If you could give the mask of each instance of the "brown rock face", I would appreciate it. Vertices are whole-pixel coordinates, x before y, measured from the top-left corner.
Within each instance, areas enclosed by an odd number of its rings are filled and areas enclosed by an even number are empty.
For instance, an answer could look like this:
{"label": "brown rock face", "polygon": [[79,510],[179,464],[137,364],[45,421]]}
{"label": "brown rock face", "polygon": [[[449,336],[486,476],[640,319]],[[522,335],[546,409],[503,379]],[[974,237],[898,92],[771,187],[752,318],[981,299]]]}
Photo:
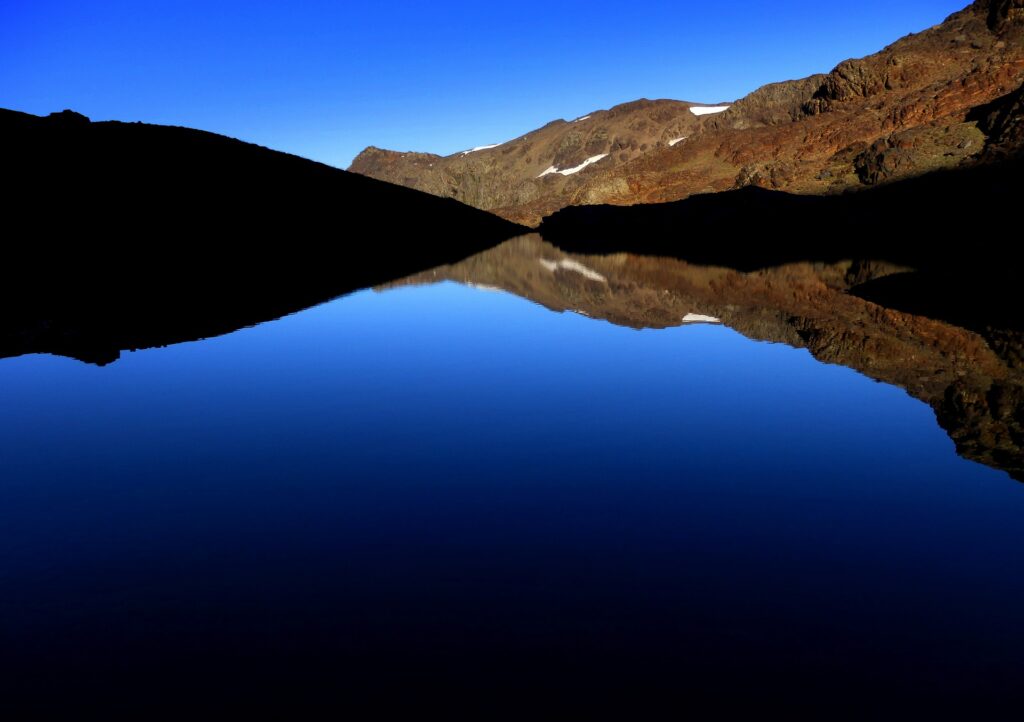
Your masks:
{"label": "brown rock face", "polygon": [[[558,121],[496,148],[446,157],[368,149],[355,160],[350,170],[459,200],[529,225],[567,205],[656,203],[748,185],[806,194],[835,193],[977,161],[985,148],[997,146],[1002,154],[1024,146],[1019,125],[1021,102],[1003,104],[1004,115],[988,123],[982,110],[1024,86],[1024,0],[979,0],[935,27],[899,40],[873,56],[841,62],[831,73],[763,86],[719,114],[695,116],[679,101],[637,101],[571,123]],[[604,157],[571,175],[541,174],[547,168],[570,169],[601,153]]]}
{"label": "brown rock face", "polygon": [[[598,167],[622,165],[672,141],[696,133],[704,121],[689,110],[692,104],[671,100],[641,100],[596,112],[572,121],[558,120],[526,135],[495,147],[464,151],[447,157],[421,153],[406,153],[368,148],[353,160],[351,171],[460,201],[484,209],[525,207],[555,197],[572,196],[586,186],[587,177]],[[600,157],[582,170],[571,172],[588,160]]]}

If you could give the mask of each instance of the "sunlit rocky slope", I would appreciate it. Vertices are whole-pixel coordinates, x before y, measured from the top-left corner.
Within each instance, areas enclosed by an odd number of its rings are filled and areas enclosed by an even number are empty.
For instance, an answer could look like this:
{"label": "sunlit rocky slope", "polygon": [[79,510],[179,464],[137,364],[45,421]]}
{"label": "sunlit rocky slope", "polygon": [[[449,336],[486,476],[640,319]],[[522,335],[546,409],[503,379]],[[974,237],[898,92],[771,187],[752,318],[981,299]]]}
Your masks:
{"label": "sunlit rocky slope", "polygon": [[1014,106],[1019,119],[1021,85],[1024,81],[1024,0],[978,0],[939,25],[901,39],[869,58],[845,61],[827,73],[765,86],[717,112],[685,102],[666,100],[632,102],[569,121],[558,120],[509,142],[446,156],[368,148],[353,161],[352,171],[458,200],[532,226],[564,205],[657,203],[750,185],[805,194],[827,194],[867,187],[936,170],[979,162],[988,154],[1018,149],[1022,141],[1019,121],[1007,122],[1007,109]]}

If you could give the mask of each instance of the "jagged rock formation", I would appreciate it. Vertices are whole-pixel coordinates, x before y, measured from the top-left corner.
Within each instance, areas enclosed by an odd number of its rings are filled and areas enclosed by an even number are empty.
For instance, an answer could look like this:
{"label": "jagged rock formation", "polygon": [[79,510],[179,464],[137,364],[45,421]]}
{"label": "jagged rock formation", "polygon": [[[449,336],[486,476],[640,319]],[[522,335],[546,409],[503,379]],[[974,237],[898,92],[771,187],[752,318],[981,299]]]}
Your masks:
{"label": "jagged rock formation", "polygon": [[[566,205],[654,203],[750,185],[805,194],[837,193],[977,161],[986,146],[1020,147],[1020,135],[983,121],[980,109],[1024,86],[1024,18],[1019,0],[979,0],[939,25],[904,38],[868,58],[844,61],[829,73],[765,86],[733,104],[725,113],[688,118],[685,103],[643,101],[618,107],[574,125],[561,121],[495,148],[446,157],[368,149],[354,161],[351,170],[459,200],[530,225]],[[608,156],[568,178],[537,175],[551,165],[576,164],[603,152]],[[1019,104],[1006,110],[1019,119]],[[592,134],[581,130],[594,120]]]}
{"label": "jagged rock formation", "polygon": [[906,389],[910,395],[930,405],[962,456],[1006,471],[1024,481],[1024,367],[1020,362],[1024,333],[1008,328],[986,336],[942,320],[897,311],[860,298],[855,290],[863,284],[904,274],[907,269],[890,263],[846,260],[828,263],[791,263],[748,273],[720,266],[694,265],[681,260],[628,254],[588,255],[567,253],[533,235],[517,238],[454,265],[443,266],[384,287],[449,281],[507,291],[559,312],[572,312],[634,328],[662,328],[683,325],[687,319],[714,318],[750,338],[805,348],[819,360],[851,367],[868,377]]}

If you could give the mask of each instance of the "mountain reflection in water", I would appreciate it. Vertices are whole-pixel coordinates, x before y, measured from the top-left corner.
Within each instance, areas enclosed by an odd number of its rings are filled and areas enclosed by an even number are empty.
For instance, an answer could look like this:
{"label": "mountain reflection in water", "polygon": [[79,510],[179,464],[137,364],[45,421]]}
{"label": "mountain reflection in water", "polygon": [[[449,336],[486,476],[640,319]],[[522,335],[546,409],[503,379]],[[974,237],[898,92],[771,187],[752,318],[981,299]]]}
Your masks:
{"label": "mountain reflection in water", "polygon": [[[873,379],[900,387],[931,407],[963,457],[1006,471],[1017,480],[1024,480],[1024,336],[1012,309],[994,309],[994,324],[976,307],[965,319],[962,306],[952,311],[953,321],[898,311],[893,307],[929,306],[929,298],[941,300],[945,289],[922,289],[909,269],[882,262],[859,259],[834,263],[793,263],[751,272],[692,264],[676,259],[625,254],[599,255],[567,254],[535,234],[515,238],[467,259],[375,287],[379,290],[408,285],[452,281],[483,290],[507,291],[557,312],[570,311],[630,328],[664,328],[696,322],[720,322],[750,338],[808,349],[819,361],[847,366]],[[43,318],[13,314],[0,327],[0,356],[45,352],[68,355],[92,362],[108,363],[118,358],[120,351],[165,345],[217,335],[296,311],[351,289],[320,284],[315,290],[252,303],[239,302],[219,313],[154,313],[151,318],[109,319],[54,315]],[[881,303],[866,302],[861,294]]]}
{"label": "mountain reflection in water", "polygon": [[[748,273],[631,255],[569,255],[530,235],[454,263],[297,311],[351,287],[321,288],[304,300],[271,285],[261,307],[207,293],[180,314],[148,297],[119,313],[6,314],[0,336],[6,359],[0,360],[0,528],[6,530],[0,556],[0,708],[13,719],[58,719],[119,704],[139,718],[187,718],[181,709],[213,696],[218,711],[272,707],[283,720],[320,703],[354,712],[354,702],[463,705],[473,697],[485,719],[499,706],[557,696],[567,713],[617,700],[626,708],[715,705],[726,719],[769,708],[812,710],[815,718],[886,718],[892,710],[935,711],[1015,708],[1024,658],[1021,626],[1024,489],[997,471],[958,457],[931,410],[890,383],[933,405],[962,454],[1016,473],[1014,360],[976,330],[880,307],[850,292],[903,271],[880,263],[795,264]],[[106,362],[104,367],[28,353],[47,351]],[[125,347],[174,344],[118,356]],[[1016,331],[979,322],[1008,339]]]}
{"label": "mountain reflection in water", "polygon": [[1024,479],[1024,369],[1021,364],[1024,336],[1018,329],[989,326],[984,317],[971,319],[980,333],[933,318],[905,313],[862,300],[856,292],[882,279],[903,278],[909,269],[883,262],[797,263],[751,272],[689,264],[675,259],[619,254],[603,256],[566,254],[534,234],[513,239],[467,260],[410,277],[391,286],[449,280],[478,287],[502,289],[558,312],[571,311],[631,328],[666,328],[694,321],[718,321],[752,339],[780,343],[809,350],[819,361],[847,366],[873,379],[904,388],[910,395],[930,405],[962,456],[1008,472],[1018,480]]}

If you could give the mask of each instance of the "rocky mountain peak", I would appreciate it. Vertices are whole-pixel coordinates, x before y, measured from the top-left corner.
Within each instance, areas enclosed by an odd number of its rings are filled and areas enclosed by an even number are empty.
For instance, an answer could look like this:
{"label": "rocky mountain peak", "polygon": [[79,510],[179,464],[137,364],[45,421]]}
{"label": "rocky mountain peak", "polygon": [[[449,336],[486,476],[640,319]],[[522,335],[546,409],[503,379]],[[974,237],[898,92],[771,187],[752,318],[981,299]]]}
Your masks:
{"label": "rocky mountain peak", "polygon": [[46,117],[46,121],[50,123],[54,123],[66,126],[86,125],[91,122],[89,118],[84,115],[68,109],[58,112],[52,112]]}
{"label": "rocky mountain peak", "polygon": [[996,108],[988,106],[1024,86],[1024,0],[978,0],[938,25],[899,39],[872,56],[843,61],[828,73],[763,86],[720,112],[682,101],[641,99],[569,121],[560,120],[499,146],[442,158],[431,154],[393,153],[370,148],[355,160],[350,170],[459,200],[524,224],[535,225],[545,216],[569,205],[654,203],[750,185],[802,194],[833,194],[978,161],[995,154],[1008,154],[1024,142],[1016,131],[1021,104],[1008,101]]}

